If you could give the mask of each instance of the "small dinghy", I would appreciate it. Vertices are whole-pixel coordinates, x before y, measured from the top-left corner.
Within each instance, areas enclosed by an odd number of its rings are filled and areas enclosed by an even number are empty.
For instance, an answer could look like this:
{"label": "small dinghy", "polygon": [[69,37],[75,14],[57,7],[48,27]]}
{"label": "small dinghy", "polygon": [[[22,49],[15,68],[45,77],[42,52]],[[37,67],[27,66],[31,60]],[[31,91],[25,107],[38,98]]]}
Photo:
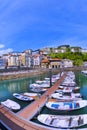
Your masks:
{"label": "small dinghy", "polygon": [[10,109],[15,110],[19,110],[20,109],[20,105],[16,102],[12,100],[8,99],[5,101],[1,102],[1,104]]}
{"label": "small dinghy", "polygon": [[13,96],[18,99],[24,101],[30,101],[35,100],[31,97],[29,97],[22,94],[14,93]]}
{"label": "small dinghy", "polygon": [[62,116],[57,115],[45,114],[41,114],[37,117],[38,121],[39,121],[44,124],[52,127],[59,128],[77,128],[81,126],[83,126],[87,124],[87,114],[75,115],[69,115],[71,116],[63,115],[65,116],[61,115]]}

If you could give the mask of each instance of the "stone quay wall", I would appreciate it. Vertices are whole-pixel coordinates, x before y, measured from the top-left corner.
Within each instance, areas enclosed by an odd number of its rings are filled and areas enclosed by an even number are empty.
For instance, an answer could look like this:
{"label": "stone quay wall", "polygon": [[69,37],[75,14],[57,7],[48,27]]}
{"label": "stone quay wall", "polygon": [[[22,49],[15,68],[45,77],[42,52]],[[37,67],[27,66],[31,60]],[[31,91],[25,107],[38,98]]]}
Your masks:
{"label": "stone quay wall", "polygon": [[[19,71],[21,70],[14,71],[16,70],[12,71],[6,71],[0,72],[0,81],[5,80],[15,79],[27,77],[39,75],[47,73],[51,72],[50,71],[49,69],[44,69],[40,68],[38,69],[24,70]],[[57,72],[55,73],[60,72],[58,73],[69,71],[76,71],[87,70],[87,67],[86,67],[80,66],[82,67],[76,67],[62,68],[52,69],[54,68],[51,69],[53,74],[54,73]]]}

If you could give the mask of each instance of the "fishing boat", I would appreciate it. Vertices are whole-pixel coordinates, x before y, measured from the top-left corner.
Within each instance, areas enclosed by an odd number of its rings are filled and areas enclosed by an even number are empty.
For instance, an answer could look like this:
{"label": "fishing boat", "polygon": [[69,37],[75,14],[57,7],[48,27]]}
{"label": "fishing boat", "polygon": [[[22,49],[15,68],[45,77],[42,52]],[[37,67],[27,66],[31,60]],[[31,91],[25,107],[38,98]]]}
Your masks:
{"label": "fishing boat", "polygon": [[31,97],[37,96],[40,95],[41,97],[41,94],[37,93],[25,92],[24,95]]}
{"label": "fishing boat", "polygon": [[16,102],[10,99],[8,99],[6,100],[1,102],[1,104],[8,108],[12,110],[19,110],[21,108],[19,104]]}
{"label": "fishing boat", "polygon": [[35,82],[38,84],[40,84],[44,83],[45,80],[36,80]]}
{"label": "fishing boat", "polygon": [[39,122],[40,121],[42,123],[51,127],[60,128],[68,128],[66,129],[71,128],[77,128],[81,126],[83,126],[87,124],[87,114],[73,115],[68,115],[70,116],[64,115],[59,115],[61,116],[57,115],[45,114],[40,114],[40,116],[39,114],[37,118]]}
{"label": "fishing boat", "polygon": [[80,87],[78,86],[77,86],[73,88],[73,92],[76,93],[78,93],[80,91]]}
{"label": "fishing boat", "polygon": [[50,97],[62,100],[82,100],[82,97],[80,93],[74,93],[68,94],[64,94],[60,92],[59,93],[55,93],[51,94],[51,96]]}
{"label": "fishing boat", "polygon": [[72,93],[72,87],[63,87],[65,88],[61,91],[64,93]]}
{"label": "fishing boat", "polygon": [[31,97],[35,99],[38,97],[42,96],[41,95],[40,93],[35,93],[25,92],[23,95]]}
{"label": "fishing boat", "polygon": [[33,83],[32,85],[31,83],[29,87],[32,88],[49,88],[50,86],[50,84],[48,83],[40,83],[42,84],[38,83]]}
{"label": "fishing boat", "polygon": [[40,85],[36,83],[32,83],[34,84],[30,84],[29,87],[30,89],[35,88],[41,87],[40,86]]}
{"label": "fishing boat", "polygon": [[24,101],[30,101],[35,100],[31,97],[29,97],[22,94],[14,93],[13,92],[13,96],[18,99]]}
{"label": "fishing boat", "polygon": [[70,87],[60,86],[59,85],[58,90],[56,90],[57,93],[60,89],[61,90],[63,91],[61,92],[68,93],[74,92],[75,93],[80,91],[80,87],[76,86],[74,87]]}
{"label": "fishing boat", "polygon": [[77,100],[77,101],[63,102],[52,102],[50,101],[46,103],[46,107],[52,110],[59,111],[70,111],[80,109],[86,106],[87,106],[87,100]]}
{"label": "fishing boat", "polygon": [[42,93],[40,92],[45,92],[47,89],[48,88],[37,87],[29,89],[33,92]]}
{"label": "fishing boat", "polygon": [[87,76],[87,70],[84,70],[80,72],[86,76]]}
{"label": "fishing boat", "polygon": [[64,82],[60,85],[67,87],[75,87],[76,85],[76,83],[74,82]]}

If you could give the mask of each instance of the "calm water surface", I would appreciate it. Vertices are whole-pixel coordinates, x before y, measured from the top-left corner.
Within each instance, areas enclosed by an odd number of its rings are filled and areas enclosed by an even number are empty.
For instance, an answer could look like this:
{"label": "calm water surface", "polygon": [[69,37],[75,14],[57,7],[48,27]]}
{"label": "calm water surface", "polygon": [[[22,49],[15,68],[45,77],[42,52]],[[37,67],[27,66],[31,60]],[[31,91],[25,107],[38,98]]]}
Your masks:
{"label": "calm water surface", "polygon": [[[21,105],[21,109],[27,106],[30,103],[20,101],[14,98],[12,94],[16,92],[19,93],[30,92],[29,85],[31,83],[33,83],[37,80],[43,80],[45,76],[46,77],[50,76],[47,74],[46,74],[44,75],[40,75],[35,77],[35,76],[30,78],[26,78],[13,80],[5,81],[0,82],[0,102],[5,100],[8,99],[8,98],[13,100],[17,102]],[[84,99],[87,99],[87,77],[82,74],[80,73],[82,72],[75,72],[76,78],[76,82],[81,89],[80,90],[81,94],[83,95]],[[75,115],[87,113],[87,107],[82,108],[82,109],[71,112],[64,112],[66,113],[62,112],[64,113],[60,112],[62,113],[56,112],[52,112],[54,111],[49,110],[45,107],[43,107],[42,111],[40,113],[54,114],[59,115],[73,115],[73,114]],[[35,117],[34,119],[31,120],[38,123],[39,123],[36,119]],[[87,124],[86,126],[84,128],[87,128]],[[82,128],[84,127],[80,127]]]}
{"label": "calm water surface", "polygon": [[27,78],[17,79],[13,80],[5,81],[0,82],[0,102],[3,101],[4,101],[9,98],[10,99],[11,99],[17,102],[21,105],[21,109],[25,107],[25,106],[29,104],[29,102],[24,102],[17,99],[13,97],[13,93],[19,93],[30,92],[29,86],[30,84],[35,82],[37,80],[42,80],[45,78],[43,77],[49,76],[47,74],[45,75],[41,75],[34,77],[36,76],[34,76],[30,78],[31,77]]}

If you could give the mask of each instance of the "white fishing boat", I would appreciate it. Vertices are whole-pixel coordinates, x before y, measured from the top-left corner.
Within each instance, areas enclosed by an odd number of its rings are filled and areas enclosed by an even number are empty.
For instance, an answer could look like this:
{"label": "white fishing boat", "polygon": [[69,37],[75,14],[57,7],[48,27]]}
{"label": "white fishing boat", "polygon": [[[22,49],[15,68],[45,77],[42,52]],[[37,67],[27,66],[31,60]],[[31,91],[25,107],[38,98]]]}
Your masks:
{"label": "white fishing boat", "polygon": [[64,82],[60,85],[68,87],[75,87],[76,85],[76,83],[72,82]]}
{"label": "white fishing boat", "polygon": [[80,72],[86,76],[87,76],[87,70],[84,70]]}
{"label": "white fishing boat", "polygon": [[40,87],[40,85],[36,83],[32,83],[34,84],[30,84],[29,87],[30,88],[36,88]]}
{"label": "white fishing boat", "polygon": [[74,81],[75,79],[75,77],[73,78],[69,76],[66,76],[66,77],[62,83],[61,84],[61,85],[69,87],[75,87],[76,86],[76,82]]}
{"label": "white fishing boat", "polygon": [[46,103],[46,107],[52,110],[59,111],[70,111],[80,109],[86,106],[87,106],[87,100],[78,100],[76,101],[62,102],[52,102],[50,101]]}
{"label": "white fishing boat", "polygon": [[32,97],[37,96],[42,94],[36,93],[24,92],[26,93],[22,94],[30,97]]}
{"label": "white fishing boat", "polygon": [[46,78],[45,76],[45,80],[48,81],[51,79],[47,77]]}
{"label": "white fishing boat", "polygon": [[81,87],[76,86],[74,87],[65,87],[62,89],[64,93],[68,93],[73,92],[75,93],[79,92],[80,88]]}
{"label": "white fishing boat", "polygon": [[19,110],[21,108],[19,104],[16,102],[10,99],[8,99],[6,100],[1,102],[1,104],[8,108],[12,110]]}
{"label": "white fishing boat", "polygon": [[36,80],[35,83],[39,84],[48,83],[51,81],[41,80]]}
{"label": "white fishing boat", "polygon": [[42,83],[40,84],[36,83],[32,83],[34,84],[30,84],[30,88],[42,88],[40,87],[45,88],[51,87],[50,86],[50,84],[48,83]]}
{"label": "white fishing boat", "polygon": [[64,89],[64,86],[62,85],[60,85],[59,84],[58,89],[62,89],[60,90]]}
{"label": "white fishing boat", "polygon": [[72,87],[64,87],[62,91],[64,92],[62,93],[72,93],[72,89],[73,91]]}
{"label": "white fishing boat", "polygon": [[44,80],[36,80],[37,85],[38,84],[40,84],[44,83]]}
{"label": "white fishing boat", "polygon": [[33,92],[38,92],[36,93],[44,92],[48,89],[46,88],[40,87],[37,87],[29,89]]}
{"label": "white fishing boat", "polygon": [[[52,83],[55,83],[57,81],[56,77],[53,76],[51,79]],[[45,81],[50,82],[50,78],[45,78]]]}
{"label": "white fishing boat", "polygon": [[30,101],[35,100],[31,97],[29,97],[22,94],[14,93],[13,92],[13,96],[18,99],[24,101]]}
{"label": "white fishing boat", "polygon": [[80,87],[78,86],[77,86],[73,88],[73,92],[79,92],[80,91]]}
{"label": "white fishing boat", "polygon": [[73,93],[69,94],[57,93],[53,93],[53,95],[52,93],[50,97],[53,98],[63,100],[82,100],[82,97],[80,93]]}
{"label": "white fishing boat", "polygon": [[31,97],[35,99],[38,97],[42,96],[41,95],[40,93],[35,93],[25,92],[23,95]]}
{"label": "white fishing boat", "polygon": [[76,86],[75,87],[71,87],[59,86],[57,90],[55,91],[57,92],[62,91],[64,93],[73,93],[71,92],[75,93],[78,93],[80,91],[80,87]]}
{"label": "white fishing boat", "polygon": [[52,127],[59,128],[68,128],[66,129],[71,128],[77,128],[81,126],[83,126],[87,124],[87,114],[75,115],[69,115],[71,116],[63,115],[60,116],[58,115],[45,114],[41,114],[37,117],[38,121],[39,121],[44,124]]}

